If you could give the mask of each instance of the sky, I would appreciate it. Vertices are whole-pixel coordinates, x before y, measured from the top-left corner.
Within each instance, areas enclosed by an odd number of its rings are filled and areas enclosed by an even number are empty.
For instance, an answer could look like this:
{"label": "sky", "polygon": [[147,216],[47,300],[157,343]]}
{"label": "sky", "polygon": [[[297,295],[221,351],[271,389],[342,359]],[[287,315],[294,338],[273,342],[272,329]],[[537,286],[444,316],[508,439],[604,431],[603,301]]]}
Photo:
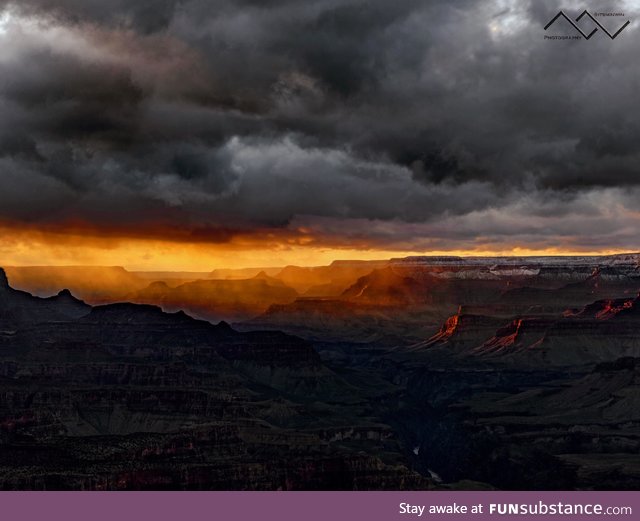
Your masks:
{"label": "sky", "polygon": [[[201,270],[234,266],[318,265],[345,258],[375,259],[412,254],[608,253],[640,250],[640,120],[637,109],[640,75],[638,18],[640,2],[529,0],[365,0],[110,0],[0,0],[0,262],[6,265],[124,265],[131,268]],[[600,30],[589,40],[548,40],[543,36],[576,34],[563,20],[545,32],[542,27],[561,9],[575,18],[584,10],[624,12],[625,16],[598,18],[613,33],[627,19],[632,23],[613,41]],[[586,19],[579,22],[586,32],[596,26]]]}

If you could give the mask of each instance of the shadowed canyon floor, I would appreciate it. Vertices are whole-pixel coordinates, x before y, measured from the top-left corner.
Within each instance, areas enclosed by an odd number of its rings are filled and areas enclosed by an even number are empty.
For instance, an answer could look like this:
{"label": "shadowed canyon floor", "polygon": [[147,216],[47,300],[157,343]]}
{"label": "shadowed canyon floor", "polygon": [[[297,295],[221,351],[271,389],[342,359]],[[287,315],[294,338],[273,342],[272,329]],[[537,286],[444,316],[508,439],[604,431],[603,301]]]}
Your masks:
{"label": "shadowed canyon floor", "polygon": [[508,489],[639,489],[640,480],[640,254],[601,257],[550,257],[494,258],[417,257],[379,262],[337,263],[324,267],[182,273],[135,274],[120,268],[8,268],[0,278],[0,489],[347,489],[503,488]]}

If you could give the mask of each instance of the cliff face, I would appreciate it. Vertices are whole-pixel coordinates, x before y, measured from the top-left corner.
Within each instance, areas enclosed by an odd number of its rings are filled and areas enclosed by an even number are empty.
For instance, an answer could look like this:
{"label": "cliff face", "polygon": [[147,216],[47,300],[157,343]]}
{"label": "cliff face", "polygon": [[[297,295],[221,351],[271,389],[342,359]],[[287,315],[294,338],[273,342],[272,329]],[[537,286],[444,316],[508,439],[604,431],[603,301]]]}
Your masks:
{"label": "cliff face", "polygon": [[415,372],[408,384],[416,402],[433,406],[429,413],[421,415],[399,412],[405,430],[416,448],[416,467],[432,468],[447,482],[462,478],[490,483],[499,488],[520,490],[525,489],[637,490],[640,483],[637,470],[640,463],[637,430],[640,425],[638,410],[640,376],[638,359],[625,358],[601,364],[582,374],[511,369],[503,366],[499,372],[480,371],[469,366],[443,372],[427,369]]}
{"label": "cliff face", "polygon": [[149,282],[120,267],[81,267],[77,266],[61,267],[45,266],[41,267],[10,267],[5,269],[12,287],[43,297],[54,295],[66,288],[83,300],[93,305],[110,302],[121,301],[127,293],[145,287]]}
{"label": "cliff face", "polygon": [[476,266],[483,267],[510,266],[520,267],[527,266],[540,268],[557,267],[578,268],[583,267],[614,266],[632,270],[637,270],[640,266],[640,253],[628,253],[603,256],[510,256],[490,257],[426,256],[412,256],[404,258],[392,259],[389,264],[396,265],[431,266],[448,267],[461,267]]}
{"label": "cliff face", "polygon": [[[432,469],[446,481],[469,479],[508,489],[566,489],[635,490],[640,485],[637,431],[640,426],[638,415],[638,371],[640,354],[640,299],[637,295],[637,281],[632,279],[615,280],[612,286],[597,271],[581,282],[562,286],[554,290],[535,288],[509,292],[510,304],[462,307],[445,321],[438,332],[430,338],[387,356],[394,362],[385,364],[406,387],[414,408],[407,406],[396,413],[398,423],[415,450],[415,468]],[[595,299],[612,289],[622,297]],[[578,304],[590,298],[588,305]]]}
{"label": "cliff face", "polygon": [[578,310],[569,310],[560,315],[532,315],[511,319],[482,316],[454,315],[450,317],[440,331],[429,340],[415,345],[415,349],[434,349],[447,350],[472,356],[486,356],[501,357],[502,362],[527,367],[564,366],[576,368],[625,357],[640,357],[640,299],[636,297],[625,299],[609,299],[595,302]]}
{"label": "cliff face", "polygon": [[[242,326],[248,328],[256,326],[287,331],[316,340],[336,341],[341,339],[389,342],[390,331],[398,344],[411,345],[435,330],[462,305],[468,315],[511,318],[517,315],[555,316],[571,308],[582,306],[601,298],[620,298],[635,294],[640,288],[640,253],[600,257],[508,257],[500,258],[412,257],[392,260],[382,265],[374,264],[357,266],[368,271],[359,275],[341,292],[336,292],[337,286],[329,284],[323,288],[329,293],[322,298],[300,298],[294,302],[270,306],[265,312]],[[283,274],[305,271],[318,275],[320,268],[287,268]],[[309,290],[310,297],[316,295],[315,290]]]}
{"label": "cliff face", "polygon": [[62,291],[56,296],[48,298],[36,298],[25,292],[15,290],[9,286],[8,280],[4,270],[0,269],[0,326],[11,329],[20,325],[47,322],[71,320],[87,314],[91,308],[71,295],[68,291]]}
{"label": "cliff face", "polygon": [[90,308],[66,293],[44,300],[10,288],[0,271],[0,489],[183,490],[371,489],[429,488],[431,481],[407,467],[400,444],[389,427],[377,421],[352,397],[354,390],[323,363],[309,342],[278,332],[239,333],[224,323],[217,325],[194,319],[181,312],[170,314],[150,305],[114,304]]}

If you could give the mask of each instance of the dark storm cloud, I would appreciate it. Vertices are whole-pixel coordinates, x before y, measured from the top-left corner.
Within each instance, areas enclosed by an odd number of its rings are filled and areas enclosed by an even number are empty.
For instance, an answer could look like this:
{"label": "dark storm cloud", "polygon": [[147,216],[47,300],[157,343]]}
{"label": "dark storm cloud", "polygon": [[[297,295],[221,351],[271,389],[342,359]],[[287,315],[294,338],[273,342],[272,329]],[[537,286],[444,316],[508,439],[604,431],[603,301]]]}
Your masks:
{"label": "dark storm cloud", "polygon": [[[76,24],[84,22],[92,22],[114,26],[131,27],[142,33],[149,33],[165,29],[170,23],[175,13],[176,7],[180,4],[180,0],[139,0],[135,1],[121,0],[113,0],[106,2],[99,0],[20,0],[19,5],[22,10],[28,14],[46,15],[63,24]],[[3,1],[2,4],[11,4],[11,1]]]}
{"label": "dark storm cloud", "polygon": [[[296,222],[317,219],[316,235],[350,236],[344,222],[350,220],[360,236],[409,244],[428,233],[452,247],[468,242],[525,240],[533,244],[574,239],[586,246],[597,243],[596,232],[611,244],[638,239],[627,230],[634,217],[628,197],[637,193],[640,128],[633,109],[640,71],[636,57],[638,31],[633,23],[615,42],[600,33],[587,42],[545,42],[542,27],[560,7],[576,12],[589,5],[550,1],[359,1],[339,0],[291,1],[119,0],[112,2],[88,0],[0,0],[0,40],[0,219],[53,223],[84,220],[105,228],[126,220],[143,234],[149,221],[164,219],[192,230],[194,235],[226,238],[229,228],[296,227]],[[598,224],[585,229],[583,215],[591,215]],[[373,224],[360,230],[359,221]],[[604,204],[616,206],[615,216]]]}

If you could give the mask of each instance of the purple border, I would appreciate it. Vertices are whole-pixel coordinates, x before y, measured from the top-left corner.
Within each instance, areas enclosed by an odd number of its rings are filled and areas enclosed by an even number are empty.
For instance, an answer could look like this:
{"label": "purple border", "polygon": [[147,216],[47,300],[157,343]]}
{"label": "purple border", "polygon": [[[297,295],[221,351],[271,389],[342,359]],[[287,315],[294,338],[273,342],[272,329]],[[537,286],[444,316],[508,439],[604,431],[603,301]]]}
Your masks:
{"label": "purple border", "polygon": [[[276,521],[331,521],[352,520],[356,521],[433,520],[508,520],[559,519],[582,520],[607,518],[634,521],[640,519],[640,492],[428,492],[4,492],[0,494],[2,520],[21,521],[57,519],[68,521],[218,521],[245,521],[265,519]],[[631,512],[585,515],[550,514],[544,515],[502,515],[488,513],[491,504],[537,504],[541,501],[546,504],[600,504],[604,508],[632,508]],[[469,513],[429,513],[429,506],[451,506],[455,503],[458,507],[466,506]],[[400,503],[426,507],[422,515],[400,512]],[[471,513],[471,506],[483,504],[483,514]]]}

